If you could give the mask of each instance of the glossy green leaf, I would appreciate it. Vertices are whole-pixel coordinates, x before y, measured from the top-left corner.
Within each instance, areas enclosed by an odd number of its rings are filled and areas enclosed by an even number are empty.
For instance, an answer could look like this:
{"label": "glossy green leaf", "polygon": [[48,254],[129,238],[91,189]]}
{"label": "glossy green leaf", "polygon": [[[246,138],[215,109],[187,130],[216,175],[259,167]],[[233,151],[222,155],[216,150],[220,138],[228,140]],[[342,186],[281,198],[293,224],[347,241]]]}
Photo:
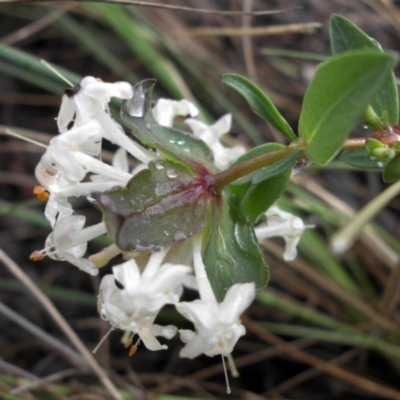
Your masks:
{"label": "glossy green leaf", "polygon": [[218,301],[222,301],[227,290],[233,285],[237,283],[255,282],[257,288],[261,288],[265,286],[269,279],[269,271],[259,247],[252,224],[248,222],[246,218],[239,213],[231,202],[225,197],[223,200],[223,206],[213,208],[212,224],[209,241],[204,256],[204,261],[209,279]]}
{"label": "glossy green leaf", "polygon": [[393,183],[399,180],[400,178],[400,154],[396,154],[396,156],[389,161],[386,165],[384,169],[383,175],[383,179],[385,183]]}
{"label": "glossy green leaf", "polygon": [[172,128],[161,126],[154,119],[151,108],[151,95],[156,82],[153,78],[137,83],[133,88],[134,93],[132,98],[123,102],[121,108],[121,120],[127,127],[131,129],[134,136],[141,142],[161,152],[170,159],[183,162],[185,164],[189,164],[193,167],[202,165],[212,170],[216,168],[213,165],[213,156],[211,151],[205,143],[205,142],[188,133]]}
{"label": "glossy green leaf", "polygon": [[204,229],[208,222],[211,204],[216,195],[209,190],[205,176],[201,176],[179,163],[168,160],[159,160],[149,163],[149,168],[140,172],[131,179],[126,188],[119,188],[103,194],[99,197],[98,201],[103,213],[108,232],[114,242],[122,251],[147,250],[152,250],[182,241]]}
{"label": "glossy green leaf", "polygon": [[[374,39],[370,37],[349,20],[341,15],[333,15],[330,20],[329,30],[332,53],[337,54],[348,51],[361,50],[375,50],[382,52],[380,45]],[[371,102],[372,107],[381,119],[383,123],[387,122],[391,125],[397,124],[399,119],[399,107],[398,92],[395,77],[392,72],[383,82],[380,89]]]}
{"label": "glossy green leaf", "polygon": [[387,54],[375,52],[353,52],[336,56],[323,63],[318,67],[314,77],[307,90],[303,103],[299,126],[300,136],[309,142],[305,153],[311,161],[317,164],[325,164],[335,156],[350,133],[356,122],[389,75],[396,61],[394,57]]}
{"label": "glossy green leaf", "polygon": [[[236,198],[237,205],[239,210],[245,214],[245,216],[254,222],[278,199],[285,189],[290,179],[293,164],[300,154],[301,150],[295,150],[285,158],[270,166],[261,169],[232,183],[229,187],[229,193]],[[242,162],[260,155],[287,147],[278,143],[269,143],[256,147],[238,159],[237,163]]]}
{"label": "glossy green leaf", "polygon": [[341,153],[339,157],[339,160],[345,163],[358,168],[368,170],[380,170],[383,168],[379,164],[377,160],[373,160],[367,152],[363,149],[352,149],[350,150],[346,150]]}
{"label": "glossy green leaf", "polygon": [[297,137],[288,123],[282,116],[269,98],[262,90],[249,80],[242,76],[235,74],[223,74],[221,81],[242,95],[248,103],[254,112],[279,131],[290,141],[295,141]]}

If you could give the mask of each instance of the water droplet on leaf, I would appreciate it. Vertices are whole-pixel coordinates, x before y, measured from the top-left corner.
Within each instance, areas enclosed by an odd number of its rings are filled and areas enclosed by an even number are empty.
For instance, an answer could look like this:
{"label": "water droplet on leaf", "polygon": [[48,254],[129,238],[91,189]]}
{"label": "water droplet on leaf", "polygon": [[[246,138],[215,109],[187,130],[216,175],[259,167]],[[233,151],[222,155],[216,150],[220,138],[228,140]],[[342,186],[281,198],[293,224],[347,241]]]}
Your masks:
{"label": "water droplet on leaf", "polygon": [[171,168],[170,168],[168,169],[167,169],[166,173],[168,177],[172,179],[177,177],[177,173],[175,169]]}
{"label": "water droplet on leaf", "polygon": [[164,165],[163,161],[159,160],[158,159],[155,163],[155,165],[156,169],[160,170],[164,169]]}
{"label": "water droplet on leaf", "polygon": [[182,232],[178,232],[174,234],[174,240],[177,241],[181,241],[186,239],[188,237]]}

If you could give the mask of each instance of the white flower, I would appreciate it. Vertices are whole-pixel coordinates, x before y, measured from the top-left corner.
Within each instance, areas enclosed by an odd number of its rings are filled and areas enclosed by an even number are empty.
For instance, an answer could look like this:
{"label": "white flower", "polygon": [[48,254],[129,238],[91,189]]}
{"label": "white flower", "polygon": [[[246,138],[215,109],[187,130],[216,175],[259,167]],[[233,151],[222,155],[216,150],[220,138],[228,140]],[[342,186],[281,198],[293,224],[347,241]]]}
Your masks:
{"label": "white flower", "polygon": [[159,125],[167,127],[173,127],[173,121],[176,116],[185,116],[189,115],[192,117],[198,116],[198,110],[195,105],[188,101],[184,99],[179,101],[166,99],[159,99],[155,105],[152,110],[153,116]]}
{"label": "white flower", "polygon": [[87,248],[87,242],[107,232],[104,223],[100,223],[96,225],[84,228],[86,218],[84,216],[73,215],[63,218],[58,218],[53,231],[46,240],[45,247],[42,253],[56,260],[65,260],[91,275],[98,275],[98,268],[91,262],[83,257]]}
{"label": "white flower", "polygon": [[202,260],[201,247],[201,236],[194,241],[193,261],[201,300],[196,300],[192,302],[182,302],[176,305],[178,312],[195,324],[195,331],[187,330],[179,330],[182,342],[187,343],[180,353],[181,357],[193,358],[203,353],[210,357],[218,354],[228,357],[232,351],[234,346],[239,338],[245,334],[245,328],[240,322],[240,316],[243,312],[251,303],[254,299],[255,295],[255,283],[236,284],[231,287],[226,294],[224,300],[220,303],[217,302],[206,273],[204,264]]}
{"label": "white flower", "polygon": [[98,110],[97,105],[98,103],[106,113],[109,113],[108,106],[111,97],[115,97],[123,99],[127,99],[131,98],[133,94],[132,87],[129,83],[125,82],[107,83],[101,81],[91,76],[82,79],[81,83],[73,88],[66,91],[69,92],[62,97],[62,102],[57,120],[58,127],[60,132],[66,132],[70,123],[74,120],[74,126],[78,127],[96,118]]}
{"label": "white flower", "polygon": [[62,102],[57,120],[59,130],[62,134],[68,130],[68,125],[73,122],[73,127],[77,128],[94,121],[101,126],[101,136],[123,148],[142,162],[147,164],[154,156],[153,154],[130,139],[124,132],[121,126],[114,121],[110,116],[108,104],[112,97],[123,99],[130,99],[133,95],[133,87],[127,82],[106,83],[96,79],[93,77],[89,76],[82,79],[81,83],[72,89],[62,98]]}
{"label": "white flower", "polygon": [[163,336],[170,339],[178,330],[172,326],[162,327],[154,324],[154,320],[162,307],[167,304],[174,304],[178,302],[183,290],[183,281],[185,277],[191,270],[189,266],[166,264],[160,266],[165,255],[165,251],[160,251],[152,254],[142,275],[135,260],[131,259],[120,265],[113,268],[113,275],[106,275],[101,282],[98,304],[98,309],[103,319],[109,321],[112,327],[118,328],[138,335],[149,350],[159,350],[166,349],[167,345],[161,345],[155,336]]}
{"label": "white flower", "polygon": [[69,184],[69,183],[60,172],[54,175],[47,172],[46,168],[39,162],[35,170],[35,174],[36,178],[43,187],[45,189],[49,192],[49,196],[47,202],[45,210],[45,218],[49,221],[52,228],[54,228],[56,223],[57,217],[61,219],[69,216],[73,214],[73,209],[66,196],[56,193],[49,188],[53,187],[64,186]]}
{"label": "white flower", "polygon": [[222,355],[228,357],[237,341],[246,332],[244,327],[240,322],[240,316],[243,312],[251,303],[254,299],[255,295],[255,287],[254,283],[248,283],[244,284],[235,284],[227,292],[223,302],[196,300],[192,302],[182,302],[176,305],[177,311],[194,324],[196,331],[186,330],[179,330],[182,342],[187,343],[180,353],[181,357],[193,358],[203,353],[208,356]]}
{"label": "white flower", "polygon": [[259,240],[280,236],[285,240],[286,244],[283,256],[285,261],[291,261],[297,256],[297,246],[304,231],[307,227],[299,217],[283,211],[276,206],[271,206],[265,214],[267,218],[267,223],[259,226],[255,227],[255,231],[256,235]]}
{"label": "white flower", "polygon": [[49,145],[41,160],[42,165],[50,172],[55,173],[59,171],[63,173],[66,178],[72,182],[77,182],[82,181],[88,172],[88,167],[75,156],[80,152],[92,156],[96,156],[100,155],[102,138],[101,136],[102,128],[97,122],[93,120],[77,128],[72,129],[56,136],[51,140]]}
{"label": "white flower", "polygon": [[205,142],[211,150],[214,156],[216,166],[221,169],[223,169],[227,167],[240,156],[245,153],[246,149],[242,146],[225,147],[220,141],[220,138],[230,130],[232,118],[231,114],[227,114],[210,126],[196,119],[186,119],[185,122],[191,129],[194,135]]}

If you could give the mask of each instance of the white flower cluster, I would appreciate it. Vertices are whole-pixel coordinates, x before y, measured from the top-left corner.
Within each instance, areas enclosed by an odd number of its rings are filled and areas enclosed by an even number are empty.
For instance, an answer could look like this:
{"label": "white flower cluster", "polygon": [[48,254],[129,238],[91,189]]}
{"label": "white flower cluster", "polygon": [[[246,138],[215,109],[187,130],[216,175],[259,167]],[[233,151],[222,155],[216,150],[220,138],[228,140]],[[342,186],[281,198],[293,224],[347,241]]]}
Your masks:
{"label": "white flower cluster", "polygon": [[[90,201],[95,201],[96,195],[112,188],[125,186],[138,170],[145,168],[157,155],[130,139],[119,125],[111,118],[108,104],[111,98],[128,99],[133,96],[133,88],[128,82],[105,83],[92,77],[85,77],[77,87],[65,91],[57,121],[60,134],[53,138],[36,169],[36,176],[43,188],[36,192],[48,198],[45,214],[53,230],[46,240],[45,249],[32,255],[33,259],[39,260],[45,255],[58,260],[66,260],[91,275],[98,275],[98,270],[121,252],[114,244],[96,254],[85,259],[87,242],[107,232],[103,222],[85,228],[85,216],[75,214],[69,198],[84,196]],[[160,343],[156,337],[172,338],[178,331],[173,325],[161,326],[154,323],[159,311],[167,304],[174,305],[179,312],[194,324],[194,330],[180,330],[180,336],[185,345],[181,351],[181,356],[192,358],[201,354],[229,356],[238,338],[246,333],[239,316],[248,307],[255,297],[255,283],[237,284],[229,289],[223,301],[218,303],[210,285],[202,258],[201,234],[187,241],[185,250],[180,254],[171,254],[173,247],[147,254],[148,260],[143,264],[143,255],[138,259],[132,253],[125,262],[112,268],[113,273],[103,277],[98,298],[98,309],[102,318],[110,322],[112,328],[124,329],[126,341],[130,344],[135,334],[149,350],[167,349],[166,345]],[[155,119],[162,126],[172,126],[175,116],[191,116],[185,121],[193,134],[205,142],[214,154],[217,168],[224,169],[246,150],[240,146],[228,148],[221,144],[219,138],[230,130],[232,116],[226,115],[210,127],[196,118],[198,109],[186,100],[176,101],[160,99],[152,110]],[[103,138],[119,146],[111,165],[100,160]],[[199,299],[192,302],[179,302],[184,286],[189,286],[188,282],[199,291]],[[302,227],[295,223],[291,229],[285,221],[285,230],[274,229],[274,235],[283,235],[287,241],[292,233],[298,238]],[[140,162],[133,172],[129,170],[128,153]],[[292,241],[285,254],[293,256],[297,242]],[[257,233],[260,238],[269,237],[264,228],[258,228]],[[277,227],[276,222],[270,222],[267,227]]]}

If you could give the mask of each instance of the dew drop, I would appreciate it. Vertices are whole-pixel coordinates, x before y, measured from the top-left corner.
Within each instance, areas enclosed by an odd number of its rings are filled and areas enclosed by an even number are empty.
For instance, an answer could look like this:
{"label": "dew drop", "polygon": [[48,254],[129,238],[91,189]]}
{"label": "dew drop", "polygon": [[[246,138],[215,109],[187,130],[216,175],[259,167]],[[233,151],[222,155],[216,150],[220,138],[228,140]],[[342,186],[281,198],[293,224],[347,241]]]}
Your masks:
{"label": "dew drop", "polygon": [[188,148],[184,148],[183,151],[187,153],[190,153],[190,149]]}
{"label": "dew drop", "polygon": [[165,230],[164,232],[165,236],[169,236],[171,234],[169,232]]}
{"label": "dew drop", "polygon": [[383,50],[381,45],[380,44],[375,38],[369,37],[372,42],[381,50]]}
{"label": "dew drop", "polygon": [[178,145],[184,145],[185,144],[185,140],[183,139],[179,139],[177,142]]}
{"label": "dew drop", "polygon": [[174,144],[175,144],[175,139],[171,138],[170,140],[169,138],[169,143]]}
{"label": "dew drop", "polygon": [[301,172],[311,165],[311,163],[308,159],[304,158],[298,158],[293,165],[291,176],[293,176]]}
{"label": "dew drop", "polygon": [[178,232],[174,234],[174,240],[177,241],[181,241],[186,239],[188,237],[182,232]]}
{"label": "dew drop", "polygon": [[170,168],[168,169],[167,169],[166,173],[168,177],[172,179],[177,177],[177,173],[175,169],[171,168]]}
{"label": "dew drop", "polygon": [[156,169],[160,170],[164,169],[164,166],[163,161],[159,160],[158,159],[155,163],[155,165]]}

